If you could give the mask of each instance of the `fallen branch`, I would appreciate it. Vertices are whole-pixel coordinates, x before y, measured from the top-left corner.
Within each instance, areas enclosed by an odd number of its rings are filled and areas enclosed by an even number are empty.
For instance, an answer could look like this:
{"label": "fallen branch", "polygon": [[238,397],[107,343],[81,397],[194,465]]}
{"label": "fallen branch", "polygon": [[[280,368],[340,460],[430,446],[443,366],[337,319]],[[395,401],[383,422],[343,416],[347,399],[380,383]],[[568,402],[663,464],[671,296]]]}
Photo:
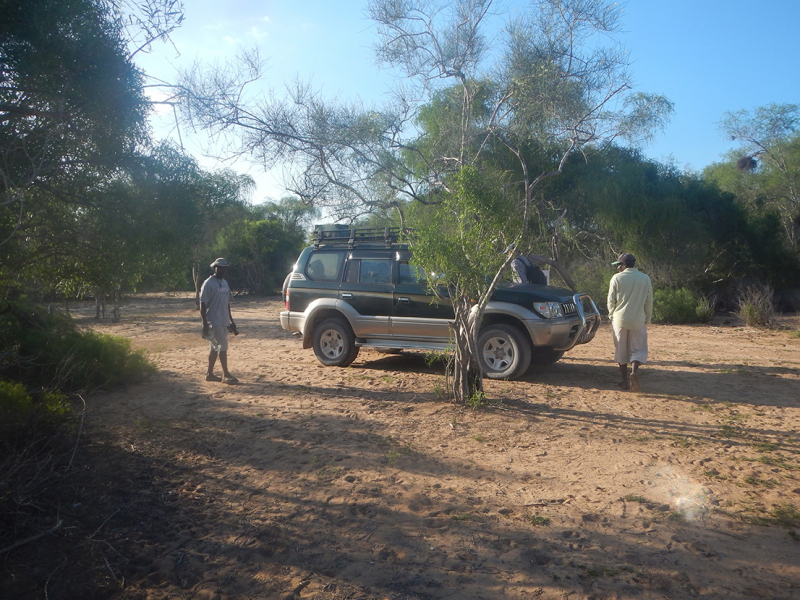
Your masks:
{"label": "fallen branch", "polygon": [[35,541],[49,534],[54,532],[60,528],[63,522],[60,518],[53,528],[52,528],[23,540],[21,540],[7,547],[0,550],[0,555],[10,552],[16,548],[28,543]]}

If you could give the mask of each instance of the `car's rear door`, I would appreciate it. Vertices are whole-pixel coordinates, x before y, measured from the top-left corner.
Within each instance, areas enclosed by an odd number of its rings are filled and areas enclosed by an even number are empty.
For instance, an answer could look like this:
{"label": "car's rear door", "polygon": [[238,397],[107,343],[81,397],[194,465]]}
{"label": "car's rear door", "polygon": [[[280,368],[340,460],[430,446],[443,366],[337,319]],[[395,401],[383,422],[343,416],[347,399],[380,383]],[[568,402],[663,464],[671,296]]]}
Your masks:
{"label": "car's rear door", "polygon": [[390,320],[392,313],[393,292],[392,273],[393,259],[388,253],[378,254],[355,250],[350,253],[345,269],[344,279],[339,294],[339,299],[350,306],[354,312],[351,316],[351,323],[358,338],[376,337],[387,338],[390,333]]}

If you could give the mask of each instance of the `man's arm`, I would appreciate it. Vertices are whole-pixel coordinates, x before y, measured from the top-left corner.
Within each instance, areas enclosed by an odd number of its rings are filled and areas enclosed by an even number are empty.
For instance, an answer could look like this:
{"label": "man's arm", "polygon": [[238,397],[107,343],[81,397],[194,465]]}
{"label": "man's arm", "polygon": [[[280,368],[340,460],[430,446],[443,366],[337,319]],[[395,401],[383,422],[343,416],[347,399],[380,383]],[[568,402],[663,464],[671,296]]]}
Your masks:
{"label": "man's arm", "polygon": [[207,306],[205,302],[200,302],[200,313],[202,321],[203,333],[204,336],[207,336],[209,331],[209,325],[207,319]]}
{"label": "man's arm", "polygon": [[615,309],[617,305],[617,286],[616,275],[612,277],[609,286],[609,291],[607,299],[608,316],[611,318]]}

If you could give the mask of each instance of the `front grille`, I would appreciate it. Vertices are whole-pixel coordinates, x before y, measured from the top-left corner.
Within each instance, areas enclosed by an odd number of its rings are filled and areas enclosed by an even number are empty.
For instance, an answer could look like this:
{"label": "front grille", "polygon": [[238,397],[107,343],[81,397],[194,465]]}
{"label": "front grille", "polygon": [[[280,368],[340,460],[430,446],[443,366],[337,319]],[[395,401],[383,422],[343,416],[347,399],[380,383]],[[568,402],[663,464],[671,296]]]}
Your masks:
{"label": "front grille", "polygon": [[562,314],[565,316],[571,316],[577,314],[577,308],[574,302],[565,302],[561,304]]}

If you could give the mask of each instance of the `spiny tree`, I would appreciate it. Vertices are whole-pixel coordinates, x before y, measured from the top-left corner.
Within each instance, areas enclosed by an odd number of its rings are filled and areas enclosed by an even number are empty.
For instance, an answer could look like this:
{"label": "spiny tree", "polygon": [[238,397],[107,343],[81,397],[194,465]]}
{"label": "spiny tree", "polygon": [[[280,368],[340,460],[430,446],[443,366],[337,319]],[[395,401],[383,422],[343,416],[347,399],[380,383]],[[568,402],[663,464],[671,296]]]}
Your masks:
{"label": "spiny tree", "polygon": [[[410,222],[415,225],[408,235],[417,261],[428,275],[428,283],[438,302],[452,303],[454,318],[452,326],[453,340],[452,385],[453,398],[458,402],[478,406],[484,401],[482,368],[479,359],[478,337],[483,311],[497,285],[504,267],[511,259],[498,251],[496,237],[500,230],[511,236],[521,232],[521,224],[514,214],[513,205],[505,196],[498,180],[472,166],[466,166],[449,178],[449,190],[442,194],[441,203],[435,206],[428,206],[417,203],[410,209]],[[487,280],[487,273],[494,273],[493,279]]]}
{"label": "spiny tree", "polygon": [[739,143],[740,147],[729,153],[727,162],[715,164],[706,169],[706,176],[719,184],[723,189],[737,195],[740,201],[757,211],[772,210],[779,214],[789,247],[796,252],[800,249],[799,235],[800,231],[800,104],[773,104],[750,111],[742,110],[725,114],[720,127],[731,140]]}
{"label": "spiny tree", "polygon": [[[76,269],[65,264],[78,261],[68,238],[79,220],[84,226],[105,203],[109,213],[116,209],[106,193],[133,163],[146,140],[146,118],[149,108],[142,87],[143,80],[130,58],[156,39],[166,37],[182,20],[181,0],[0,0],[0,207],[0,250],[8,264],[63,273],[65,281],[72,281]],[[12,283],[18,273],[0,272],[0,287]],[[65,287],[73,291],[81,288],[70,284]]]}
{"label": "spiny tree", "polygon": [[144,140],[147,109],[140,75],[128,59],[117,26],[105,4],[92,0],[1,0],[0,8],[0,118],[4,122],[0,134],[0,201],[5,205],[24,202],[29,189],[38,189],[79,197],[80,190],[118,167],[122,159]]}

